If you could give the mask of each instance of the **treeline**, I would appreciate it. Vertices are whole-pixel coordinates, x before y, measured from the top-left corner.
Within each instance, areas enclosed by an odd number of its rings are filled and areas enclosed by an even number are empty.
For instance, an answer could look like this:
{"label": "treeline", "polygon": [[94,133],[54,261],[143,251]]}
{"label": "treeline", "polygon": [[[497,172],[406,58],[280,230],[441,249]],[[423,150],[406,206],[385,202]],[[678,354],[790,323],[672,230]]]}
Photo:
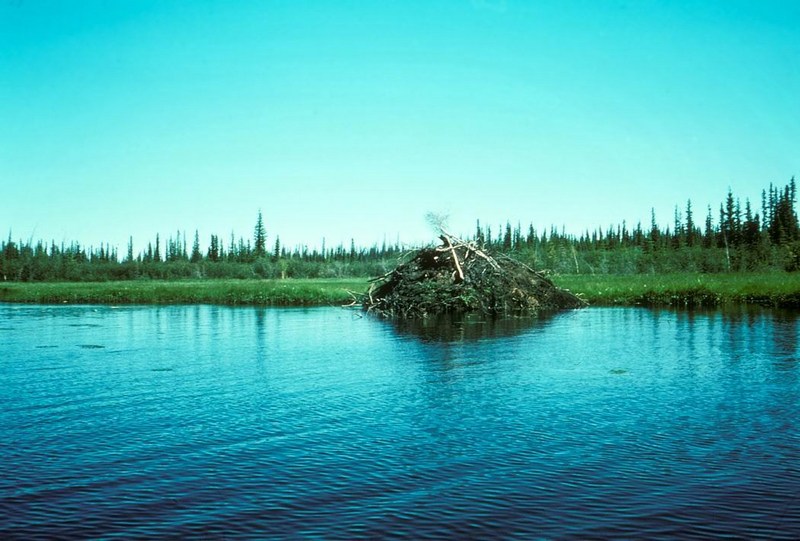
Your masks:
{"label": "treeline", "polygon": [[227,243],[217,235],[211,235],[207,251],[201,251],[199,233],[195,233],[190,247],[187,241],[187,234],[179,232],[163,241],[159,234],[138,254],[134,252],[134,240],[129,239],[125,256],[120,258],[115,248],[105,245],[98,248],[85,247],[76,242],[67,245],[14,242],[10,238],[0,245],[0,281],[95,281],[152,279],[163,280],[208,278],[212,279],[285,278],[335,278],[383,274],[393,267],[401,253],[400,245],[374,245],[367,248],[357,247],[352,240],[348,249],[341,245],[328,249],[324,242],[320,249],[299,246],[288,249],[281,244],[279,236],[269,248],[266,243],[267,236],[262,216],[259,212],[252,240],[231,235]]}
{"label": "treeline", "polygon": [[[550,269],[561,274],[626,274],[679,272],[800,271],[800,230],[796,208],[796,185],[793,177],[785,187],[770,186],[763,191],[758,212],[747,198],[743,204],[730,190],[717,210],[707,206],[704,218],[699,220],[690,199],[683,208],[676,206],[671,226],[663,228],[652,210],[650,226],[620,224],[574,236],[554,228],[540,233],[531,225],[524,229],[507,223],[495,230],[478,222],[470,239],[490,249],[508,253],[537,268]],[[304,246],[288,249],[281,244],[279,236],[269,247],[263,218],[260,211],[251,238],[230,236],[226,241],[212,234],[206,251],[201,251],[199,233],[195,232],[190,242],[185,233],[179,232],[163,241],[159,235],[137,254],[131,238],[123,257],[110,245],[87,248],[76,242],[68,244],[13,241],[11,236],[0,244],[0,279],[14,281],[93,281],[149,279],[226,278],[327,278],[372,276],[382,274],[395,266],[404,249],[397,243],[358,247],[352,240],[349,246],[310,248]]]}
{"label": "treeline", "polygon": [[483,228],[478,224],[474,237],[494,249],[513,253],[520,259],[538,268],[546,268],[562,274],[624,274],[690,272],[712,273],[746,271],[800,271],[800,229],[796,207],[796,183],[793,177],[785,187],[770,186],[763,192],[759,213],[747,198],[744,203],[729,190],[727,196],[717,209],[707,206],[703,219],[698,219],[690,199],[683,208],[676,206],[671,226],[661,227],[652,209],[650,224],[646,227],[639,222],[633,228],[624,223],[575,236],[565,234],[554,228],[540,235],[531,225],[524,232],[518,224],[515,228],[509,223],[494,237],[490,227]]}

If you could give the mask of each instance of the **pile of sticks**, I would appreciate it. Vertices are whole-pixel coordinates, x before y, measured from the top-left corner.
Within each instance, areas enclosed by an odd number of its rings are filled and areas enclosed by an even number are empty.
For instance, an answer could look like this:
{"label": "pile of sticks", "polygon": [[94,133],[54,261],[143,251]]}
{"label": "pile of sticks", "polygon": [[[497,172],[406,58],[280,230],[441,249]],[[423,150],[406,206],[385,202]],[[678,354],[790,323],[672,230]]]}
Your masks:
{"label": "pile of sticks", "polygon": [[373,279],[361,303],[366,311],[390,318],[418,318],[445,313],[479,312],[488,315],[528,314],[544,311],[585,307],[586,302],[570,292],[559,288],[544,274],[504,254],[493,256],[474,242],[466,242],[442,231],[440,246],[420,249],[413,258],[382,276]]}

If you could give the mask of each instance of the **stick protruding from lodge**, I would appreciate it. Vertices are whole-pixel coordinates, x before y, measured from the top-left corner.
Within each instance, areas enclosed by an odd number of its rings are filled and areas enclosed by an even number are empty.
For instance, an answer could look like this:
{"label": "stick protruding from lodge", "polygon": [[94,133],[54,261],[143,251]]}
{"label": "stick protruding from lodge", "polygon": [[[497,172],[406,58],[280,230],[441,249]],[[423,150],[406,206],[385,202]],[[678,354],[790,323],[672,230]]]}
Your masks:
{"label": "stick protruding from lodge", "polygon": [[464,241],[441,230],[441,246],[422,248],[409,260],[383,276],[373,279],[362,303],[366,311],[390,318],[419,318],[438,314],[476,312],[488,315],[529,314],[544,311],[579,308],[588,305],[584,300],[566,290],[560,289],[544,274],[504,254],[492,255],[473,242]]}

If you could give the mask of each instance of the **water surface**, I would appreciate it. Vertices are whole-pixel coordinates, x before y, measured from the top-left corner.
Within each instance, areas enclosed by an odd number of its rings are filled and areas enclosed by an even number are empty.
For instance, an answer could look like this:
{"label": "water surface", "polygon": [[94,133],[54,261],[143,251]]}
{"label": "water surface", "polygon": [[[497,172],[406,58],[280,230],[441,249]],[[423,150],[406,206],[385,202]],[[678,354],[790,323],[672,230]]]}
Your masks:
{"label": "water surface", "polygon": [[427,538],[733,538],[794,539],[800,537],[800,468],[798,314],[772,311],[686,312],[595,308],[536,319],[396,324],[364,317],[342,309],[273,309],[210,307],[88,307],[0,305],[0,538],[241,537],[282,539]]}

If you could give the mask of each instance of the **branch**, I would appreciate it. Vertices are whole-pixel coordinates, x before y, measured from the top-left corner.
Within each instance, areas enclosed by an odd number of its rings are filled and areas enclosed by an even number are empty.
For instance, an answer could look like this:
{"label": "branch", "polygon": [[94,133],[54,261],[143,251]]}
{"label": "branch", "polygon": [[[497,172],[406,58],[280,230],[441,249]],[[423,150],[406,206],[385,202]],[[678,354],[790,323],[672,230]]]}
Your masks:
{"label": "branch", "polygon": [[464,281],[464,274],[459,261],[458,256],[452,244],[448,235],[441,235],[447,243],[449,247],[452,254],[457,271],[459,277],[459,281]]}

